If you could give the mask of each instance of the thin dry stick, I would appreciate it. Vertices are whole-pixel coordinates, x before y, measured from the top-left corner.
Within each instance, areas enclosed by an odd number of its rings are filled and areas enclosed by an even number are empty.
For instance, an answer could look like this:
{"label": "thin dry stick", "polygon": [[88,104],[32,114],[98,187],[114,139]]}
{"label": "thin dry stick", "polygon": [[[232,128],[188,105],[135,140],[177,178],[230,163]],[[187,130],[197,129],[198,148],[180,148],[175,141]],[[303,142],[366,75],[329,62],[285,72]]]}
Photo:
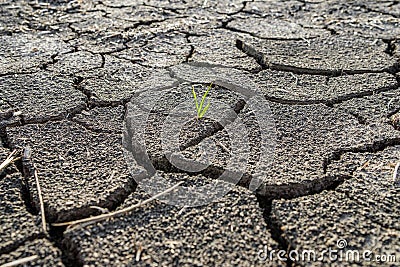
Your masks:
{"label": "thin dry stick", "polygon": [[74,221],[59,223],[53,223],[52,225],[57,227],[62,226],[67,226],[74,225],[82,223],[88,223],[84,225],[86,226],[89,225],[93,223],[107,219],[112,217],[116,217],[128,212],[132,211],[134,209],[142,206],[158,198],[159,197],[172,191],[183,183],[183,181],[182,181],[162,192],[158,194],[157,194],[150,198],[139,203],[121,210],[104,214]]}
{"label": "thin dry stick", "polygon": [[138,261],[139,263],[141,256],[141,254],[143,250],[143,246],[142,248],[141,244],[139,244],[139,248],[137,250],[135,259],[137,263]]}
{"label": "thin dry stick", "polygon": [[395,169],[393,175],[393,182],[396,183],[400,182],[399,177],[400,179],[400,161],[395,167]]}
{"label": "thin dry stick", "polygon": [[9,156],[5,159],[3,163],[1,163],[0,168],[0,173],[11,164],[16,161],[20,159],[19,157],[15,157],[15,155],[17,152],[17,150],[15,150],[11,152]]}
{"label": "thin dry stick", "polygon": [[26,263],[37,259],[40,258],[36,255],[32,255],[34,256],[31,256],[19,259],[2,265],[0,265],[0,267],[11,267]]}
{"label": "thin dry stick", "polygon": [[40,186],[38,177],[36,168],[34,165],[34,175],[37,187],[37,189],[40,205],[41,213],[42,227],[45,233],[47,233],[46,221],[45,216],[44,204],[42,195],[41,188]]}

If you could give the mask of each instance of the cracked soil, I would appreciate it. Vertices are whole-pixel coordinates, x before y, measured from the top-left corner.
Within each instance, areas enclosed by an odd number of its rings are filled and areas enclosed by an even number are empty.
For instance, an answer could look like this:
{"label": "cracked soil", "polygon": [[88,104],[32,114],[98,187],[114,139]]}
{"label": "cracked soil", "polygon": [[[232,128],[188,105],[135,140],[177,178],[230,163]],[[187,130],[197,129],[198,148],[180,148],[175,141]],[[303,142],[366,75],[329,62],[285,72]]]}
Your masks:
{"label": "cracked soil", "polygon": [[[219,1],[103,0],[0,0],[0,165],[14,149],[19,151],[15,161],[0,171],[0,266],[32,256],[22,266],[386,266],[400,266],[400,187],[392,174],[400,160],[400,2],[392,0],[307,1],[301,0],[223,0]],[[148,190],[137,181],[156,175],[176,183],[181,181],[189,188],[211,183],[224,173],[237,146],[230,138],[229,129],[238,119],[248,131],[248,159],[240,180],[232,186],[229,180],[221,182],[231,190],[218,201],[195,207],[176,207],[157,199],[122,216],[88,225],[73,227],[57,227],[53,224],[121,210],[149,198]],[[204,143],[215,143],[216,156],[208,162],[207,168],[192,172],[177,168],[164,153],[162,139],[163,124],[175,107],[185,100],[193,101],[190,87],[202,88],[215,82],[209,96],[223,102],[233,110],[232,117],[220,119],[189,120],[180,131],[179,144],[182,165],[191,160],[203,161],[200,152]],[[273,161],[265,159],[261,138],[267,124],[259,122],[248,104],[250,86],[268,103],[273,131]],[[329,248],[337,249],[343,240],[347,243],[339,251],[372,251],[372,260],[324,257],[319,260],[296,259],[278,257],[264,258],[270,251],[297,252],[312,250],[318,254]],[[124,127],[126,121],[134,122],[139,116],[148,118],[144,127]],[[218,75],[241,86],[235,91],[223,81],[214,81]],[[256,178],[263,182],[255,190],[249,190],[249,183]],[[122,136],[131,140],[127,157]],[[43,228],[41,205],[43,199],[46,224]],[[231,167],[232,176],[239,171]],[[40,194],[36,177],[40,182]]]}

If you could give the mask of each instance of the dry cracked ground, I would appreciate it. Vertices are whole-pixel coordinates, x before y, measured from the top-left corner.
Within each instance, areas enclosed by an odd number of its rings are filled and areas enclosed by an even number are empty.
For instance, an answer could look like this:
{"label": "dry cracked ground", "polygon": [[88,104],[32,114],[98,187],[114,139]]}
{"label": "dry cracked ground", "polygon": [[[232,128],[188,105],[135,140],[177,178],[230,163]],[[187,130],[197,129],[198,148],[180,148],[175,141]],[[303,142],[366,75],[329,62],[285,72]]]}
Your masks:
{"label": "dry cracked ground", "polygon": [[[0,0],[0,164],[14,151],[13,162],[0,172],[0,266],[53,266],[400,266],[400,186],[392,176],[400,158],[400,2],[385,0],[308,0],[262,1],[224,0],[218,1],[98,0]],[[191,99],[191,85],[199,89],[221,77],[237,85],[236,89],[224,82],[215,83],[209,94],[234,109],[234,116],[221,123],[206,118],[185,124],[178,139],[183,159],[201,160],[201,143],[215,142],[216,155],[206,168],[193,173],[174,167],[163,152],[162,127],[169,113],[184,99]],[[238,146],[230,140],[229,127],[238,119],[248,131],[248,156],[242,178],[219,200],[202,206],[181,208],[156,200],[140,205],[152,196],[137,182],[155,175],[172,183],[183,182],[187,188],[213,183],[224,171]],[[139,208],[95,223],[61,227],[54,224],[122,210],[137,204]],[[268,120],[262,120],[254,113],[246,97],[254,92],[261,96],[263,104],[268,106]],[[270,132],[275,144],[263,154],[262,132]],[[253,178],[262,182],[257,189],[248,187]],[[134,124],[144,116],[147,121],[143,124]],[[128,141],[128,153],[124,146],[123,137]],[[199,192],[204,197],[213,192]],[[124,128],[124,119],[130,123]]]}

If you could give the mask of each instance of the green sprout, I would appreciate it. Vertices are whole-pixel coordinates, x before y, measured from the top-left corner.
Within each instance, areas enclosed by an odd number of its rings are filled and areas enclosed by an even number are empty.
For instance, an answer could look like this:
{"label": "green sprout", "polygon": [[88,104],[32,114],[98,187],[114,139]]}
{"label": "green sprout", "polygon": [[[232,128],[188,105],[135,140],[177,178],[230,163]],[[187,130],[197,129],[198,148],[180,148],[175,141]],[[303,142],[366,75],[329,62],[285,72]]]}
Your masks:
{"label": "green sprout", "polygon": [[203,105],[205,101],[206,97],[212,86],[212,82],[208,87],[205,93],[203,95],[200,104],[199,104],[197,100],[197,96],[193,85],[192,86],[192,92],[194,99],[196,107],[197,113],[197,118],[200,119],[204,116],[208,109],[210,105],[210,101],[208,101],[208,103],[203,110]]}

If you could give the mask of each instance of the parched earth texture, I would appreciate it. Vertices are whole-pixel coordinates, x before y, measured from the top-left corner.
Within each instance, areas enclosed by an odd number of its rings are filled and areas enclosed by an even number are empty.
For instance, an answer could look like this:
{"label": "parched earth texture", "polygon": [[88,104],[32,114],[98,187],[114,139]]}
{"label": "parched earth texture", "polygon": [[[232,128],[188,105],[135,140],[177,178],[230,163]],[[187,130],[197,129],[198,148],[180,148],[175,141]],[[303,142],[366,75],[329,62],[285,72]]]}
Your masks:
{"label": "parched earth texture", "polygon": [[[400,159],[400,2],[392,0],[283,0],[252,1],[234,0],[208,1],[112,0],[0,0],[0,164],[14,149],[18,159],[0,173],[0,267],[34,255],[24,266],[379,266],[400,266],[400,179],[393,176]],[[221,182],[231,189],[217,201],[194,207],[167,204],[160,198],[119,216],[92,224],[80,224],[73,227],[58,227],[55,223],[77,220],[130,207],[152,197],[141,180],[159,177],[151,181],[162,189],[161,178],[190,188],[215,182],[229,165],[229,159],[237,147],[228,133],[239,119],[248,132],[248,157],[241,180],[235,183]],[[200,90],[215,81],[209,96],[222,101],[235,112],[221,123],[206,118],[190,120],[181,130],[179,138],[183,164],[190,159],[200,159],[201,144],[213,142],[217,153],[206,168],[193,173],[174,167],[163,152],[162,130],[168,115],[183,100],[192,101],[191,85]],[[261,121],[252,110],[245,96],[252,92],[262,97],[263,105],[268,105],[268,120]],[[266,155],[260,140],[262,132],[269,132],[273,145]],[[46,226],[42,222],[41,197],[43,201]],[[252,178],[261,182],[251,189]],[[201,192],[201,196],[208,197],[213,192]],[[223,81],[229,81],[239,86],[234,88]],[[146,118],[146,124],[137,123],[140,118]]]}

